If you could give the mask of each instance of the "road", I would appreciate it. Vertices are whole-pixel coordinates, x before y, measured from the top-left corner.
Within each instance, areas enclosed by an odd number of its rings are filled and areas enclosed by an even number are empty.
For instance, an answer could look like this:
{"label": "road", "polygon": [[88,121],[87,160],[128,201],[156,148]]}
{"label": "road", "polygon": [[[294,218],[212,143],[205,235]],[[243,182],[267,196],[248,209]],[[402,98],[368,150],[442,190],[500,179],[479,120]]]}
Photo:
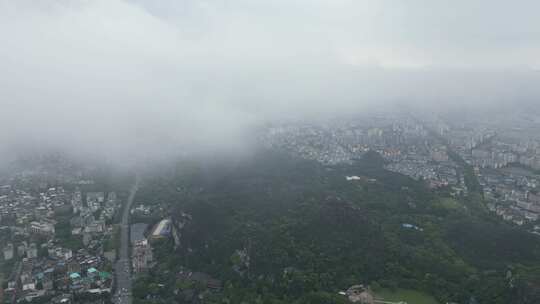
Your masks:
{"label": "road", "polygon": [[114,302],[118,304],[132,304],[131,291],[131,268],[129,248],[129,217],[132,204],[138,189],[140,179],[137,175],[135,184],[131,188],[128,199],[124,207],[121,220],[120,241],[119,256],[115,265],[116,285],[117,283],[116,293],[114,296]]}

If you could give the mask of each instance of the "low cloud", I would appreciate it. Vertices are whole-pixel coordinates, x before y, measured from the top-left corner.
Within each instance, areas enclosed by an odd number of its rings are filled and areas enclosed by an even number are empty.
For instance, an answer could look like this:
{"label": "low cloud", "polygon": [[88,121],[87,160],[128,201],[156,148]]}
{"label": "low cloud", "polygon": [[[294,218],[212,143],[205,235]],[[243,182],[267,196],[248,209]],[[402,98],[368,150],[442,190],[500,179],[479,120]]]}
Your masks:
{"label": "low cloud", "polygon": [[540,95],[539,80],[540,22],[533,13],[540,8],[534,1],[526,1],[518,7],[506,1],[458,1],[449,6],[418,0],[396,4],[389,1],[308,0],[236,1],[121,1],[117,0],[77,1],[0,1],[0,83],[0,137],[4,158],[23,149],[45,150],[61,149],[83,155],[132,160],[175,155],[184,151],[193,151],[247,148],[246,132],[258,124],[269,120],[318,116],[369,110],[373,106],[400,104],[437,108],[468,104],[483,108],[519,102],[536,103]]}

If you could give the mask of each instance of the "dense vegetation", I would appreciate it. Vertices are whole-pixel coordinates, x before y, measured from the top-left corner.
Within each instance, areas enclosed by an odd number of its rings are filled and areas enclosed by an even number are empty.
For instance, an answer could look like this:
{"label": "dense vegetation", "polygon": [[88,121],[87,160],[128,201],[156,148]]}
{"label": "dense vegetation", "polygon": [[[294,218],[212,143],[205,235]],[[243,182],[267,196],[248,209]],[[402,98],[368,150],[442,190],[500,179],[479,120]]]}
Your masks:
{"label": "dense vegetation", "polygon": [[[374,287],[389,290],[400,288],[421,291],[432,295],[441,303],[452,301],[460,303],[538,303],[540,284],[540,242],[537,236],[500,222],[485,212],[481,197],[474,194],[463,198],[454,198],[430,191],[422,183],[382,169],[383,161],[377,153],[369,153],[353,165],[327,167],[316,163],[291,158],[278,153],[258,153],[253,159],[221,165],[185,165],[145,180],[137,200],[168,206],[178,219],[184,211],[193,217],[183,229],[181,246],[173,253],[172,241],[155,244],[159,264],[147,275],[138,279],[134,292],[139,303],[170,303],[173,299],[182,303],[185,288],[205,295],[205,303],[345,303],[344,298],[336,293],[355,284],[369,284]],[[204,272],[224,281],[221,293],[203,293],[204,286],[186,286],[175,274],[184,269]],[[360,180],[347,181],[344,176],[359,175]]]}

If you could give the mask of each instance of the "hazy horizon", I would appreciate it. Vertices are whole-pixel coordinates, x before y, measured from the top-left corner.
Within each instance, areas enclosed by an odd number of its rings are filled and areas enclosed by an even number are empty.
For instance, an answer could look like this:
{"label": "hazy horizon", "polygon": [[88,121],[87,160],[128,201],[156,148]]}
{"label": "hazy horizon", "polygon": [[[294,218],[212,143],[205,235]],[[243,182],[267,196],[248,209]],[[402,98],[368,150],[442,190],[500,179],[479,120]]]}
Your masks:
{"label": "hazy horizon", "polygon": [[454,1],[450,3],[417,0],[398,3],[387,1],[322,0],[224,1],[72,1],[54,0],[45,2],[23,1],[0,1],[2,47],[0,51],[0,80],[3,84],[0,96],[0,158],[24,150],[65,150],[78,155],[116,159],[140,159],[176,155],[187,148],[197,151],[241,150],[247,148],[246,132],[261,123],[289,118],[305,118],[365,112],[380,106],[404,106],[440,111],[466,108],[472,111],[496,110],[500,107],[510,108],[517,104],[533,106],[539,103],[540,57],[540,20],[536,16],[540,3],[524,0],[519,6],[505,1]]}

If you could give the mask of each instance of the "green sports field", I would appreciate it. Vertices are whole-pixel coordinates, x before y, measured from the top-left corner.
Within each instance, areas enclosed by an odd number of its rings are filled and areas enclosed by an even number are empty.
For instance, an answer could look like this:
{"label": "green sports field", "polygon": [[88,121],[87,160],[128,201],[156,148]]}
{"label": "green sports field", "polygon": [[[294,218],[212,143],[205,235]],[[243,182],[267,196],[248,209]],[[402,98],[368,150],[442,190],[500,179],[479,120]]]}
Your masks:
{"label": "green sports field", "polygon": [[404,301],[408,304],[440,304],[436,299],[429,295],[424,293],[413,290],[402,289],[398,289],[393,292],[388,289],[381,289],[375,293],[375,298],[381,300],[395,302]]}

